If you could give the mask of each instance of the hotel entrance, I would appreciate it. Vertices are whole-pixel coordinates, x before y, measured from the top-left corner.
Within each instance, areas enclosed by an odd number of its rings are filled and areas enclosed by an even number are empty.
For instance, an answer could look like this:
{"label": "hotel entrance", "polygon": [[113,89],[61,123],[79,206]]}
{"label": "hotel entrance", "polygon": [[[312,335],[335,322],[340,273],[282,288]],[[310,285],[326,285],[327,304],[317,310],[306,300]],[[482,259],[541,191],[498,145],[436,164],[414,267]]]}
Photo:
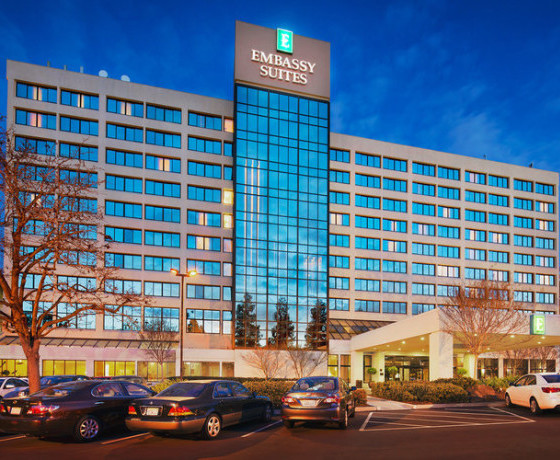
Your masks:
{"label": "hotel entrance", "polygon": [[[413,381],[420,380],[429,380],[429,357],[425,356],[385,356],[385,380]],[[388,370],[393,367],[397,369],[396,373],[393,378]]]}

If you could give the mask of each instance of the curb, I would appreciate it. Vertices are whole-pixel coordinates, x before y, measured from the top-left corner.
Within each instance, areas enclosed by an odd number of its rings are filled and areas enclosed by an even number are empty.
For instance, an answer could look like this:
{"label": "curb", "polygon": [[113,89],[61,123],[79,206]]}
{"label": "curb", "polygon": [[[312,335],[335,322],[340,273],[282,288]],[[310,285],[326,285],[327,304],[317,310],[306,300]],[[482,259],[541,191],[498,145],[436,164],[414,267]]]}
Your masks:
{"label": "curb", "polygon": [[[398,402],[399,406],[392,408],[372,405],[364,406],[360,406],[356,408],[356,412],[384,411],[403,410],[435,409],[456,408],[465,408],[488,407],[500,407],[506,404],[502,401],[487,401],[489,402],[466,403],[443,403],[439,404],[435,403],[421,404],[410,404]],[[405,404],[407,405],[405,407],[401,406]],[[392,401],[386,401],[390,403]]]}

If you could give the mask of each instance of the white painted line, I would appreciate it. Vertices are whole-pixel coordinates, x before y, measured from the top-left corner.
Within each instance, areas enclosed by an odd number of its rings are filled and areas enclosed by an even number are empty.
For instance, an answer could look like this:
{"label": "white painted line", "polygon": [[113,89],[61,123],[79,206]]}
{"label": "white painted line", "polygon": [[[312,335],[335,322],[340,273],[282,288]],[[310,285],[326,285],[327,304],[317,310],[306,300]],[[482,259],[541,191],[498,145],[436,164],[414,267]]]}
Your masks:
{"label": "white painted line", "polygon": [[[414,420],[408,420],[414,422],[419,422],[423,420],[427,423],[440,422],[463,423],[467,424],[472,423],[477,423],[470,420],[463,421],[459,420],[455,420],[443,419],[437,418],[435,419],[431,417],[419,417]],[[393,418],[375,417],[372,421],[379,420],[385,420],[394,421],[399,419],[397,418]],[[410,419],[415,417],[403,417],[403,419]],[[386,422],[381,422],[384,423]]]}
{"label": "white painted line", "polygon": [[18,435],[20,436],[15,436],[7,438],[1,439],[0,438],[0,442],[4,442],[19,439],[27,437],[24,435]]}
{"label": "white painted line", "polygon": [[264,430],[270,427],[280,423],[283,421],[281,420],[280,420],[270,424],[253,431],[249,433],[247,433],[241,436],[241,438],[249,437],[250,436],[256,433]]}
{"label": "white painted line", "polygon": [[135,438],[143,436],[151,436],[151,433],[142,433],[138,434],[121,438],[107,441],[99,443],[102,445],[106,445],[118,442],[124,441]]}
{"label": "white painted line", "polygon": [[[465,417],[461,417],[461,415],[451,415],[434,413],[432,414],[411,414],[413,413],[405,415],[408,418],[429,419],[436,418],[445,420],[450,419],[465,419],[469,421],[476,418],[476,417],[469,416]],[[508,415],[496,414],[489,414],[495,417],[500,417],[503,419],[510,419],[514,417]],[[496,420],[495,419],[486,419],[489,420]]]}
{"label": "white painted line", "polygon": [[509,416],[513,416],[519,418],[528,422],[530,422],[534,423],[536,421],[533,419],[527,418],[511,412],[498,408],[494,408],[495,410],[511,415]]}
{"label": "white painted line", "polygon": [[370,412],[360,428],[359,431],[364,431],[364,430],[371,418],[373,414],[373,412]]}
{"label": "white painted line", "polygon": [[[470,415],[474,415],[493,416],[502,416],[498,414],[494,414],[483,412],[457,412],[445,410],[445,413],[458,414],[462,415],[463,414]],[[508,414],[510,414],[510,413],[505,411],[502,411]],[[515,415],[513,414],[511,414],[511,415]]]}
{"label": "white painted line", "polygon": [[442,428],[459,427],[478,426],[497,425],[514,424],[527,423],[530,421],[513,421],[511,422],[502,422],[480,423],[450,424],[446,425],[424,426],[411,427],[395,428],[375,428],[364,430],[362,431],[387,431],[406,430],[425,429]]}
{"label": "white painted line", "polygon": [[[404,426],[415,427],[424,427],[425,425],[410,424],[397,422],[385,421],[381,421],[378,423],[384,424],[382,425],[389,424],[400,425]],[[375,418],[373,422],[375,423]]]}

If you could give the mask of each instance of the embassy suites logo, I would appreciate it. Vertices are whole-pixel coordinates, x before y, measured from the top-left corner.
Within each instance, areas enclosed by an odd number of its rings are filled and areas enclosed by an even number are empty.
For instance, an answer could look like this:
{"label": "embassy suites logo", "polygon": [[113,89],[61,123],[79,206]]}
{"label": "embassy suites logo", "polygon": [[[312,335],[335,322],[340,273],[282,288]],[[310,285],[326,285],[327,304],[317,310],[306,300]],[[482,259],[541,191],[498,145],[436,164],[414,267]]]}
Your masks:
{"label": "embassy suites logo", "polygon": [[[303,85],[308,84],[308,75],[313,74],[316,64],[306,60],[281,55],[274,53],[268,53],[255,49],[251,49],[251,61],[260,63],[260,68],[259,73],[261,77],[290,82]],[[293,54],[293,32],[283,29],[277,29],[277,38],[276,49],[280,52],[289,54]]]}

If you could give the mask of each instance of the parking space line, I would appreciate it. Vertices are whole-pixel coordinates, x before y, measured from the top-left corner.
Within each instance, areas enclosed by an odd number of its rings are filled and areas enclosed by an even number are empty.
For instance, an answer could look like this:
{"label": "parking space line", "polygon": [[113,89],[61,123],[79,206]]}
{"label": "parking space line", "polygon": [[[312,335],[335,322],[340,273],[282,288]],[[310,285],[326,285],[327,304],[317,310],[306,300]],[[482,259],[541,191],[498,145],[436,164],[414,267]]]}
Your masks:
{"label": "parking space line", "polygon": [[[405,415],[407,418],[414,419],[438,419],[442,421],[459,421],[463,419],[470,420],[474,417],[462,417],[459,415],[451,415],[447,416],[444,414],[420,414],[413,413]],[[507,421],[508,419],[512,419],[513,417],[506,415],[495,414],[495,416],[499,417],[503,420]],[[495,418],[491,419],[487,419],[489,423],[492,420],[498,420]],[[393,417],[384,417],[387,418],[395,418]],[[379,418],[377,415],[375,418]]]}
{"label": "parking space line", "polygon": [[264,430],[270,427],[280,423],[283,421],[281,420],[274,422],[267,425],[251,432],[245,434],[241,436],[241,438],[245,438],[250,436],[256,433]]}
{"label": "parking space line", "polygon": [[99,444],[103,445],[106,445],[118,442],[124,441],[135,438],[143,436],[151,436],[151,433],[141,433],[139,434],[111,440],[102,442]]}
{"label": "parking space line", "polygon": [[[419,422],[423,420],[427,423],[440,422],[465,423],[473,423],[468,420],[464,422],[460,420],[453,420],[433,418],[428,416],[426,417],[412,417],[403,417],[403,419],[413,419],[412,422]],[[397,420],[397,418],[391,417],[374,417],[373,420],[390,420],[388,421],[394,420],[392,421]]]}
{"label": "parking space line", "polygon": [[[383,425],[387,424],[391,424],[404,426],[413,427],[425,427],[426,425],[411,424],[396,422],[387,421],[383,421],[379,423],[382,423]],[[375,424],[375,419],[374,422]]]}
{"label": "parking space line", "polygon": [[406,430],[427,429],[440,428],[461,427],[476,426],[499,425],[511,424],[522,423],[527,423],[530,421],[513,421],[511,422],[502,422],[480,423],[473,423],[451,424],[443,425],[427,426],[422,426],[395,428],[375,428],[363,430],[364,431],[387,431]]}
{"label": "parking space line", "polygon": [[510,412],[503,409],[497,408],[493,408],[496,410],[515,417],[519,418],[528,422],[530,422],[534,423],[535,421],[535,420]]}
{"label": "parking space line", "polygon": [[364,430],[366,426],[369,422],[373,414],[373,412],[370,412],[360,428],[359,431],[364,431]]}
{"label": "parking space line", "polygon": [[27,437],[24,435],[17,435],[19,436],[15,436],[3,439],[0,439],[0,442],[4,442],[19,439]]}

